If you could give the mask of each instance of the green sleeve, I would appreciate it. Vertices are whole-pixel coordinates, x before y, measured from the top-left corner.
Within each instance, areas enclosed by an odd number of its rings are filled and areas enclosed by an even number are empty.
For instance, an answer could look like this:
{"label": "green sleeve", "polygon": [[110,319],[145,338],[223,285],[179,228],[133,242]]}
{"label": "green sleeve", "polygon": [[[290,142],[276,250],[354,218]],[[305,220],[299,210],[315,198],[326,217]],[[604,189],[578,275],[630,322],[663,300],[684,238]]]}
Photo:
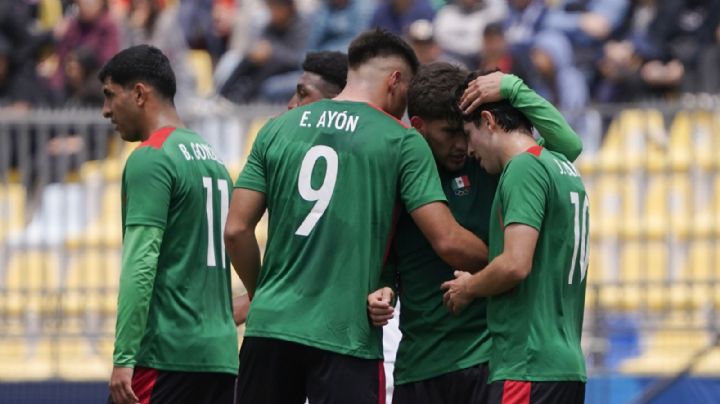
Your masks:
{"label": "green sleeve", "polygon": [[254,142],[246,163],[235,184],[235,188],[243,188],[252,190],[263,193],[267,193],[267,185],[265,157],[267,140],[266,142],[267,135],[274,121],[272,119],[261,128]]}
{"label": "green sleeve", "polygon": [[431,150],[427,143],[417,131],[411,129],[401,144],[400,168],[400,195],[406,209],[409,213],[420,207],[429,203],[438,201],[447,202],[446,198],[441,185],[437,169]]}
{"label": "green sleeve", "polygon": [[158,227],[164,229],[166,225],[170,203],[173,184],[175,176],[173,167],[169,159],[161,150],[148,147],[144,147],[133,152],[126,163],[124,176],[126,213],[124,226],[139,225],[146,225]]}
{"label": "green sleeve", "polygon": [[134,367],[136,363],[136,358],[145,330],[157,267],[157,263],[164,230],[154,226],[147,226],[135,225],[126,227],[123,242],[122,271],[120,279],[116,328],[116,335],[113,359],[114,366],[125,367]]}
{"label": "green sleeve", "polygon": [[501,96],[509,101],[513,106],[524,114],[537,129],[542,137],[539,143],[548,149],[562,154],[571,161],[575,161],[582,151],[583,146],[581,140],[562,115],[552,104],[540,96],[527,86],[521,79],[514,75],[506,74],[501,78]]}
{"label": "green sleeve", "polygon": [[540,231],[544,217],[544,213],[551,185],[548,173],[537,158],[528,153],[523,153],[512,159],[508,164],[502,176],[499,190],[501,198],[503,228],[513,224],[522,224],[530,226]]}

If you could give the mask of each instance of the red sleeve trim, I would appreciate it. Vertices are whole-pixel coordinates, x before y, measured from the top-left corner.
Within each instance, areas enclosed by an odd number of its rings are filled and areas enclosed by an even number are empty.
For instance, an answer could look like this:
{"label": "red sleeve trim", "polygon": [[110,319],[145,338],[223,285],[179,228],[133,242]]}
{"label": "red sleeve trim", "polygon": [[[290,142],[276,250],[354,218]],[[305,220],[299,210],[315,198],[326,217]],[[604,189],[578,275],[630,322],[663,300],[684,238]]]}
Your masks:
{"label": "red sleeve trim", "polygon": [[395,120],[395,121],[401,125],[406,129],[410,128],[411,127],[386,111],[382,109],[373,103],[367,102],[368,105],[377,110],[381,112]]}
{"label": "red sleeve trim", "polygon": [[525,151],[537,157],[539,157],[542,152],[543,148],[542,146],[536,145],[537,146],[533,146]]}
{"label": "red sleeve trim", "polygon": [[165,141],[169,136],[175,129],[175,127],[164,127],[159,129],[150,135],[148,139],[140,144],[137,148],[147,147],[151,147],[156,149],[160,149],[163,145]]}

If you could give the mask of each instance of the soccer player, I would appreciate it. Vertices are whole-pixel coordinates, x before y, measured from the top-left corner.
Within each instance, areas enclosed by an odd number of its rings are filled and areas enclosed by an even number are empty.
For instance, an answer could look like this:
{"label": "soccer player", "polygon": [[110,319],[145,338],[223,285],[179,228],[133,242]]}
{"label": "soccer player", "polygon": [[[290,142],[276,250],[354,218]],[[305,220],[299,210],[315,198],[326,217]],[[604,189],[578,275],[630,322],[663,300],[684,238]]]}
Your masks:
{"label": "soccer player", "polygon": [[305,105],[318,100],[326,98],[333,98],[339,94],[346,85],[348,67],[347,66],[347,55],[341,52],[330,51],[308,52],[302,65],[303,73],[298,80],[295,93],[288,104],[288,109],[292,109],[296,107]]}
{"label": "soccer player", "polygon": [[114,366],[110,382],[112,403],[232,403],[237,362],[237,335],[232,316],[229,262],[223,246],[222,229],[230,199],[231,178],[211,147],[197,134],[185,128],[174,107],[175,77],[168,60],[158,49],[145,44],[122,50],[98,72],[104,95],[103,115],[113,123],[124,141],[141,143],[128,159],[122,177],[123,250],[113,362]]}
{"label": "soccer player", "polygon": [[[490,264],[474,275],[459,271],[455,273],[456,279],[443,283],[444,298],[449,309],[457,314],[475,298],[489,297],[487,304],[488,327],[492,340],[490,359],[490,403],[583,403],[586,378],[585,365],[580,343],[583,318],[587,263],[588,201],[580,175],[564,156],[537,145],[531,135],[531,124],[525,116],[508,102],[486,100],[466,116],[465,128],[470,134],[470,149],[488,173],[502,173],[491,212],[490,229]],[[483,92],[476,85],[468,91]]]}
{"label": "soccer player", "polygon": [[[233,263],[252,299],[240,360],[236,395],[239,402],[302,403],[307,395],[311,403],[375,403],[385,401],[380,331],[369,324],[365,304],[368,294],[377,287],[392,228],[394,206],[401,201],[440,255],[457,268],[476,268],[487,258],[485,244],[456,223],[447,207],[430,150],[423,138],[398,120],[405,112],[407,88],[419,65],[413,51],[401,38],[382,30],[370,30],[358,36],[348,48],[349,71],[346,88],[333,100],[323,100],[291,110],[269,122],[259,133],[245,167],[237,181],[224,237]],[[262,270],[254,228],[267,207],[269,214],[269,234]]]}
{"label": "soccer player", "polygon": [[[487,371],[491,343],[486,324],[486,299],[478,299],[457,316],[450,316],[444,306],[440,284],[453,278],[453,269],[431,250],[426,240],[407,214],[403,213],[399,219],[389,273],[397,273],[402,291],[399,297],[402,304],[400,326],[403,335],[396,360],[394,403],[453,403],[486,402],[488,398]],[[408,113],[412,124],[426,139],[433,152],[449,207],[459,223],[487,242],[491,207],[497,184],[497,175],[485,172],[476,161],[466,159],[468,147],[460,111],[456,106],[455,90],[464,84],[469,72],[449,64],[440,62],[423,66],[413,80],[408,93]],[[582,144],[577,136],[554,107],[530,89],[517,77],[498,72],[482,77],[494,93],[483,93],[484,97],[504,97],[529,117],[532,123],[536,123],[546,145],[550,148],[561,151],[573,160],[581,153]],[[375,317],[373,301],[378,299],[370,295],[371,319]]]}

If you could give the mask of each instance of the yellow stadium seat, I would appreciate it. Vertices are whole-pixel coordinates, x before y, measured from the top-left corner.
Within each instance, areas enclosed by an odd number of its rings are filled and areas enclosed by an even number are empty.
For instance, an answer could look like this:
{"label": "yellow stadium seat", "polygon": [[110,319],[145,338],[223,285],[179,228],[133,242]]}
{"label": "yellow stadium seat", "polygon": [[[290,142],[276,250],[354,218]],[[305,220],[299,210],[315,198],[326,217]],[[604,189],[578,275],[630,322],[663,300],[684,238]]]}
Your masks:
{"label": "yellow stadium seat", "polygon": [[690,324],[686,321],[680,321],[675,318],[670,318],[661,324],[656,332],[647,335],[642,341],[643,353],[637,357],[626,360],[620,366],[621,372],[625,374],[640,375],[663,375],[674,374],[689,365],[694,355],[708,347],[711,341],[709,333],[704,328],[704,324]]}
{"label": "yellow stadium seat", "polygon": [[114,314],[116,309],[117,294],[120,272],[120,255],[119,250],[88,249],[78,251],[75,257],[71,258],[68,268],[68,273],[63,286],[63,292],[61,296],[61,304],[63,312],[67,315],[75,315],[90,312],[98,312],[108,314]]}
{"label": "yellow stadium seat", "polygon": [[[654,110],[626,109],[621,112],[611,123],[598,157],[598,167],[603,172],[615,172],[619,170],[627,170],[632,171],[646,166],[650,160],[649,168],[658,169],[662,167],[662,145],[665,140],[663,118],[659,111]],[[648,148],[648,144],[657,144],[652,148]]]}
{"label": "yellow stadium seat", "polygon": [[40,0],[39,5],[39,13],[38,17],[39,27],[45,30],[51,30],[63,19],[62,2],[59,0]]}
{"label": "yellow stadium seat", "polygon": [[718,144],[713,130],[717,129],[716,118],[712,112],[700,110],[694,111],[681,111],[676,114],[671,126],[669,161],[673,170],[685,172],[692,167],[708,170],[718,167],[717,158],[715,151]]}
{"label": "yellow stadium seat", "polygon": [[720,376],[720,347],[716,347],[701,357],[698,362],[693,368],[693,374],[701,376],[707,376],[716,377]]}
{"label": "yellow stadium seat", "polygon": [[692,186],[686,175],[680,173],[672,175],[669,181],[668,200],[668,218],[670,225],[670,231],[672,235],[682,240],[688,237],[691,224],[691,220],[694,215],[692,201],[693,197]]}
{"label": "yellow stadium seat", "polygon": [[[622,213],[620,221],[620,233],[624,238],[635,239],[640,235],[641,227],[641,221],[643,213],[641,202],[643,181],[641,177],[635,174],[629,174],[623,179],[621,187],[621,204]],[[603,216],[599,216],[599,220],[604,220]]]}
{"label": "yellow stadium seat", "polygon": [[670,140],[669,161],[673,170],[683,172],[688,171],[691,163],[692,145],[692,123],[690,115],[687,111],[680,111],[675,116],[670,128]]}
{"label": "yellow stadium seat", "polygon": [[50,312],[57,309],[56,301],[58,292],[61,262],[58,254],[44,251],[14,251],[10,257],[4,284],[5,291],[0,296],[2,298],[1,311],[8,315],[17,316],[31,312]]}
{"label": "yellow stadium seat", "polygon": [[694,239],[689,244],[687,258],[679,270],[677,279],[671,290],[671,296],[674,307],[688,309],[709,308],[713,306],[720,307],[720,284],[713,286],[710,281],[720,282],[720,241],[713,239]]}
{"label": "yellow stadium seat", "polygon": [[54,375],[51,346],[48,342],[36,342],[25,337],[20,338],[4,338],[0,339],[0,380],[5,382],[12,381],[23,381],[44,380],[50,378]]}
{"label": "yellow stadium seat", "polygon": [[204,50],[194,49],[188,51],[187,56],[188,63],[195,74],[196,84],[196,89],[199,96],[208,96],[214,91],[213,74],[213,69],[212,60],[210,54]]}
{"label": "yellow stadium seat", "polygon": [[0,185],[0,244],[4,241],[8,233],[15,231],[20,231],[25,225],[26,192],[24,185],[11,183]]}
{"label": "yellow stadium seat", "polygon": [[593,188],[592,193],[589,194],[590,202],[590,239],[601,238],[616,237],[619,233],[622,203],[621,196],[621,184],[618,176],[610,174],[606,176],[600,176]]}
{"label": "yellow stadium seat", "polygon": [[692,236],[698,238],[703,238],[720,235],[720,176],[716,176],[713,189],[713,194],[709,202],[703,206],[692,213],[691,219],[687,221],[690,229],[682,229],[687,232]]}
{"label": "yellow stadium seat", "polygon": [[100,213],[99,217],[94,220],[83,230],[80,233],[69,236],[65,239],[65,243],[66,247],[71,249],[86,248],[119,248],[121,245],[122,234],[121,215],[121,188],[120,183],[109,183],[104,186],[101,202]]}
{"label": "yellow stadium seat", "polygon": [[104,355],[97,344],[84,337],[79,338],[63,338],[56,341],[57,346],[58,368],[58,375],[60,379],[73,381],[96,380],[108,380],[112,370],[112,358]]}
{"label": "yellow stadium seat", "polygon": [[645,196],[645,209],[643,210],[644,216],[641,220],[641,224],[643,228],[642,234],[646,237],[655,240],[665,239],[670,231],[668,197],[668,181],[665,175],[659,174],[655,174],[649,179],[648,190]]}

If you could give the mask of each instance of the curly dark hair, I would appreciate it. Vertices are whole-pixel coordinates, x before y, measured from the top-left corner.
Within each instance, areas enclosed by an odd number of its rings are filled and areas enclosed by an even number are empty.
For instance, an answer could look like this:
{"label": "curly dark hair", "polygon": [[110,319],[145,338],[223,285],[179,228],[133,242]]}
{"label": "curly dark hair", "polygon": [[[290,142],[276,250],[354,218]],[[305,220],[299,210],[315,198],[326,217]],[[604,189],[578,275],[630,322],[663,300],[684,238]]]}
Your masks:
{"label": "curly dark hair", "polygon": [[309,52],[306,56],[301,68],[307,72],[313,73],[318,75],[328,83],[337,86],[340,91],[346,86],[348,66],[348,60],[347,55],[341,52],[324,51],[318,52]]}
{"label": "curly dark hair", "polygon": [[414,75],[417,71],[419,66],[419,62],[415,53],[408,43],[398,36],[384,29],[376,28],[364,32],[354,39],[349,45],[348,54],[349,67],[354,70],[368,61],[376,57],[391,56],[397,56],[403,59],[411,70]]}
{"label": "curly dark hair", "polygon": [[[490,112],[499,126],[506,131],[521,130],[526,131],[531,135],[533,128],[532,123],[524,114],[512,106],[510,102],[504,99],[499,101],[484,103],[469,114],[463,114],[463,120],[466,122],[473,122],[478,128],[481,124],[481,114],[484,110]],[[459,100],[462,96],[469,83],[478,77],[483,76],[499,70],[494,68],[494,70],[479,72],[471,72],[464,81],[463,85],[459,87],[456,93],[456,100]]]}
{"label": "curly dark hair", "polygon": [[98,74],[99,81],[104,82],[109,78],[114,82],[126,88],[138,82],[143,82],[151,86],[163,97],[172,102],[176,92],[176,79],[168,58],[156,47],[149,45],[138,45],[122,50],[110,59],[101,69]]}
{"label": "curly dark hair", "polygon": [[408,92],[408,113],[410,117],[417,116],[426,120],[446,120],[455,126],[462,126],[462,115],[457,105],[456,91],[465,81],[469,71],[445,62],[436,62],[421,66],[411,83]]}

